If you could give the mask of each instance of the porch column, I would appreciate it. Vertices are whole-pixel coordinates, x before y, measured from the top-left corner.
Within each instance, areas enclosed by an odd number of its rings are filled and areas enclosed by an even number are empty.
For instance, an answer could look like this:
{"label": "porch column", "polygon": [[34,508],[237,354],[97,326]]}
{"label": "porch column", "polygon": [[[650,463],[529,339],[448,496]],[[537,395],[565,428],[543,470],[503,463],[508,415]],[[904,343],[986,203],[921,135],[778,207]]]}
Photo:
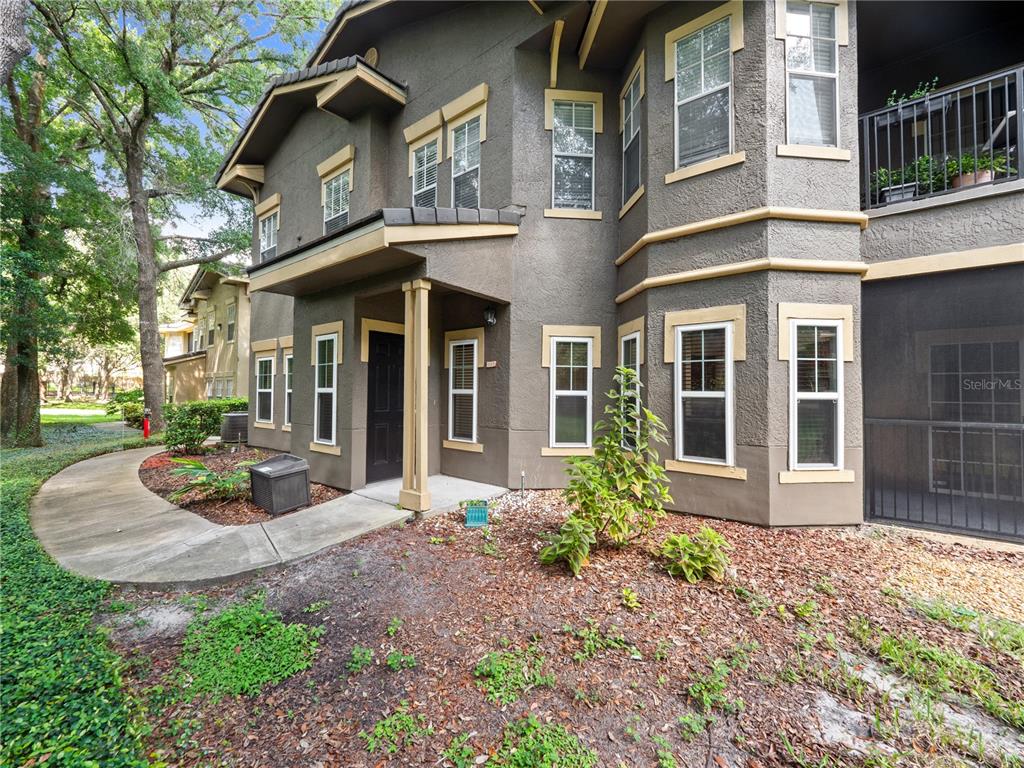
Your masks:
{"label": "porch column", "polygon": [[403,484],[400,495],[400,503],[403,508],[419,512],[431,509],[431,499],[428,487],[428,374],[429,352],[428,325],[428,300],[431,283],[427,280],[418,280],[403,284],[405,296],[405,356],[403,430]]}

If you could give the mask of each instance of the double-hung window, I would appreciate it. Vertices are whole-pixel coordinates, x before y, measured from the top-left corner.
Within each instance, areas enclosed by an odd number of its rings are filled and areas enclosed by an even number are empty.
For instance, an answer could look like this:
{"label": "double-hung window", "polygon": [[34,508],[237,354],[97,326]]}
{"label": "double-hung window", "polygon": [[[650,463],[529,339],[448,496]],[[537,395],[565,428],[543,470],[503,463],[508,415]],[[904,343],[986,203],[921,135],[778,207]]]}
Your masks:
{"label": "double-hung window", "polygon": [[675,83],[676,168],[687,166],[729,153],[731,146],[731,76],[730,17],[726,16],[697,31],[678,40],[675,47],[676,64]]}
{"label": "double-hung window", "polygon": [[477,339],[452,341],[449,344],[449,377],[448,436],[450,440],[476,442],[477,420]]}
{"label": "double-hung window", "polygon": [[274,357],[263,357],[256,360],[256,422],[273,423],[273,393],[274,371]]}
{"label": "double-hung window", "polygon": [[555,101],[553,107],[553,207],[557,209],[571,209],[594,210],[595,117],[595,104],[588,102]]}
{"label": "double-hung window", "polygon": [[294,360],[294,355],[290,353],[284,355],[285,383],[284,425],[291,425],[292,421],[293,380]]}
{"label": "double-hung window", "polygon": [[236,316],[237,308],[235,304],[229,304],[226,309],[227,321],[225,342],[233,342],[235,338]]}
{"label": "double-hung window", "polygon": [[842,328],[841,321],[811,320],[790,320],[791,351],[790,356],[790,469],[841,469],[843,464],[843,369]]}
{"label": "double-hung window", "polygon": [[675,451],[677,460],[720,464],[732,466],[734,462],[733,345],[733,323],[728,322],[676,326],[675,351],[676,355]]}
{"label": "double-hung window", "polygon": [[212,347],[215,340],[215,312],[210,312],[207,316],[207,330],[206,347]]}
{"label": "double-hung window", "polygon": [[259,220],[260,258],[261,262],[274,258],[276,255],[277,241],[277,235],[279,220],[279,211],[275,211]]}
{"label": "double-hung window", "polygon": [[439,149],[439,140],[435,139],[413,151],[413,179],[412,202],[415,207],[437,207],[437,164]]}
{"label": "double-hung window", "polygon": [[640,187],[640,149],[642,69],[636,73],[624,92],[621,106],[623,118],[622,157],[623,166],[622,175],[622,204],[625,204]]}
{"label": "double-hung window", "polygon": [[551,337],[550,419],[549,434],[551,447],[591,447],[592,416],[591,409],[592,383],[593,339],[588,337]]}
{"label": "double-hung window", "polygon": [[323,196],[324,234],[330,234],[347,225],[349,218],[350,186],[351,170],[347,170],[323,181]]}
{"label": "double-hung window", "polygon": [[335,445],[337,352],[338,335],[334,333],[315,337],[315,396],[314,419],[314,441],[322,444]]}
{"label": "double-hung window", "polygon": [[480,117],[476,116],[456,127],[452,132],[452,199],[454,207],[479,208],[480,200]]}
{"label": "double-hung window", "polygon": [[838,146],[837,121],[837,68],[836,7],[830,4],[789,1],[787,5],[786,19],[787,101],[787,119],[788,143],[828,146]]}
{"label": "double-hung window", "polygon": [[[622,337],[620,341],[620,366],[633,372],[635,381],[632,387],[633,391],[625,394],[634,395],[628,399],[626,406],[629,410],[636,410],[637,406],[635,395],[639,391],[640,363],[639,353],[640,333],[636,331]],[[634,444],[634,438],[635,432],[623,436],[623,447],[631,448]],[[639,428],[639,414],[637,414],[636,427],[628,428],[632,431]]]}

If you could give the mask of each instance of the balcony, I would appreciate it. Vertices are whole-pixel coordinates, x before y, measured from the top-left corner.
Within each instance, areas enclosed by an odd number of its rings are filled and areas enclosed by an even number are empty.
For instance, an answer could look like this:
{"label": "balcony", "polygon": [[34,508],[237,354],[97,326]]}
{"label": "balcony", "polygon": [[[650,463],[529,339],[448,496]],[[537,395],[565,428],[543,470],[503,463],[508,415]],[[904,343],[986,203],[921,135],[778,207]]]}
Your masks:
{"label": "balcony", "polygon": [[898,203],[950,195],[968,188],[1000,185],[1020,178],[1020,148],[1024,142],[1024,122],[1018,116],[1024,97],[1024,66],[1018,65],[943,89],[932,91],[918,98],[910,99],[861,115],[859,121],[861,168],[861,205],[864,210],[875,209]]}

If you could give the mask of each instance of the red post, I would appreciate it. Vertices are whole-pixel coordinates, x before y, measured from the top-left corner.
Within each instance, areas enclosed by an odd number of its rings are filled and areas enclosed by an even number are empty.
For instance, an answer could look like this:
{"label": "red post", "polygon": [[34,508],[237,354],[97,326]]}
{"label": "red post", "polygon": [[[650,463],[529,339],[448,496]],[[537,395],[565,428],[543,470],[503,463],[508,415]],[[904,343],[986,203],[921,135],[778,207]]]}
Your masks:
{"label": "red post", "polygon": [[150,436],[150,410],[146,408],[144,412],[143,425],[143,433],[144,439],[148,439]]}

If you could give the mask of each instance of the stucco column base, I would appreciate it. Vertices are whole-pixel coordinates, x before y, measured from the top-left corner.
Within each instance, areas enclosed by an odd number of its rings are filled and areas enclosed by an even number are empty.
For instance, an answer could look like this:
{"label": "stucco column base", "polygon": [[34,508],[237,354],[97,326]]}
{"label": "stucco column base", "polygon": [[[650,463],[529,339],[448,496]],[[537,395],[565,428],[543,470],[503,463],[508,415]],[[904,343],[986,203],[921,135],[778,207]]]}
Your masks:
{"label": "stucco column base", "polygon": [[400,491],[399,502],[402,508],[417,512],[423,512],[429,510],[432,504],[431,497],[429,491],[420,491],[408,489],[403,489]]}

